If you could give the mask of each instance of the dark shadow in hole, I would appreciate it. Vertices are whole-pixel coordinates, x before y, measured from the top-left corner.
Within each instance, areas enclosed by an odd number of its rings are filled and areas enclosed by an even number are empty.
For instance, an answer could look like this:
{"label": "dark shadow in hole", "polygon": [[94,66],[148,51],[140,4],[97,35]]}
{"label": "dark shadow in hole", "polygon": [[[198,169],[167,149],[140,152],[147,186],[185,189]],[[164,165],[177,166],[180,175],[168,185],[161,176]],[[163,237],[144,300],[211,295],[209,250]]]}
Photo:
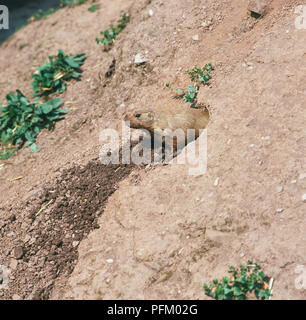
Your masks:
{"label": "dark shadow in hole", "polygon": [[251,17],[252,17],[256,19],[258,19],[262,17],[262,15],[253,11],[251,11]]}

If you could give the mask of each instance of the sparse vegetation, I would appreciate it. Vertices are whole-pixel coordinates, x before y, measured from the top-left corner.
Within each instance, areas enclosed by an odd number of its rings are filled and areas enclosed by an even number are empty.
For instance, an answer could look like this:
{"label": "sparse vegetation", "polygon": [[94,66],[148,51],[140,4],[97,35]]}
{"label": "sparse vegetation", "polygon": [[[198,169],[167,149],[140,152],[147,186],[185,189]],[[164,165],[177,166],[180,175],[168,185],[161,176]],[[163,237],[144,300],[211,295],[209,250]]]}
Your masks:
{"label": "sparse vegetation", "polygon": [[211,79],[211,76],[209,71],[214,70],[214,69],[211,64],[212,63],[207,63],[204,68],[200,68],[195,66],[190,70],[187,70],[186,72],[190,77],[192,81],[197,81],[203,84],[209,84],[209,80]]}
{"label": "sparse vegetation", "polygon": [[50,93],[57,92],[62,92],[66,90],[66,82],[72,78],[77,79],[81,78],[81,73],[80,66],[84,64],[85,54],[79,54],[67,56],[59,49],[57,57],[53,56],[49,56],[49,62],[38,68],[38,72],[32,75],[33,81],[31,85],[34,91],[33,96],[38,98],[32,103],[27,100],[20,90],[16,90],[17,94],[9,94],[6,96],[7,106],[0,106],[0,160],[5,160],[15,155],[16,151],[24,145],[29,146],[33,152],[37,151],[36,140],[37,135],[45,128],[52,130],[56,122],[63,119],[63,115],[69,112],[69,109],[61,109],[62,101],[59,97],[40,104],[36,102],[42,96],[47,97]]}
{"label": "sparse vegetation", "polygon": [[[185,102],[193,103],[195,100],[199,91],[199,86],[196,83],[189,85],[190,86],[186,89],[177,88],[176,93],[175,98],[178,99],[182,98],[186,101]],[[170,89],[171,89],[171,85],[167,83],[166,87]]]}
{"label": "sparse vegetation", "polygon": [[89,10],[87,11],[94,12],[100,8],[100,5],[99,4],[95,4],[91,6],[87,9]]}
{"label": "sparse vegetation", "polygon": [[[184,99],[186,103],[194,103],[196,100],[197,95],[201,84],[209,85],[209,81],[211,77],[210,71],[214,69],[210,62],[202,68],[196,67],[196,66],[191,69],[192,70],[187,70],[186,72],[190,77],[192,81],[197,81],[190,85],[189,85],[187,89],[177,89],[174,97],[177,99],[183,98]],[[171,84],[167,82],[166,87],[167,88],[171,90],[172,90]]]}
{"label": "sparse vegetation", "polygon": [[59,50],[57,56],[50,56],[48,62],[38,68],[38,72],[31,75],[34,80],[31,85],[34,91],[33,96],[38,97],[47,96],[53,92],[57,92],[61,93],[66,90],[66,81],[72,79],[80,79],[82,70],[81,72],[80,68],[83,64],[85,59],[85,54],[65,55],[63,51]]}
{"label": "sparse vegetation", "polygon": [[52,130],[54,127],[56,122],[63,119],[63,115],[69,112],[69,109],[61,109],[62,101],[59,97],[42,104],[30,103],[22,93],[18,89],[16,94],[9,94],[6,96],[7,104],[6,106],[0,106],[0,159],[3,160],[15,155],[15,151],[21,148],[24,144],[30,147],[33,152],[37,151],[36,140],[37,135],[45,128]]}
{"label": "sparse vegetation", "polygon": [[26,43],[21,43],[23,44],[19,45],[19,49],[18,47],[19,51],[20,51],[24,48],[28,46],[30,44],[28,42],[24,42]]}
{"label": "sparse vegetation", "polygon": [[[59,7],[55,8],[51,8],[47,10],[40,10],[31,17],[28,19],[28,23],[29,23],[43,19],[47,17],[60,9],[68,6],[71,7],[83,4],[87,2],[89,0],[61,0]],[[96,0],[92,0],[93,4]],[[93,5],[93,6],[91,8],[95,6]],[[95,11],[97,9],[96,7]],[[100,5],[95,5],[98,6]]]}
{"label": "sparse vegetation", "polygon": [[256,263],[254,264],[250,259],[245,267],[241,264],[239,269],[232,266],[229,267],[229,273],[232,275],[229,277],[226,276],[219,280],[215,279],[208,285],[204,283],[204,290],[205,294],[218,300],[246,300],[250,294],[254,294],[257,299],[269,299],[271,293],[268,283],[270,279],[264,272],[260,271],[261,270],[260,266]]}
{"label": "sparse vegetation", "polygon": [[43,10],[38,10],[38,12],[36,12],[33,16],[28,19],[28,21],[29,23],[43,19],[47,17],[55,12],[61,8],[55,8],[57,9],[51,8],[45,11]]}
{"label": "sparse vegetation", "polygon": [[183,96],[185,102],[193,103],[196,98],[199,91],[199,88],[197,84],[195,83],[191,85],[190,84]]}
{"label": "sparse vegetation", "polygon": [[117,37],[122,31],[126,26],[129,20],[128,16],[125,12],[122,16],[122,17],[117,26],[118,27],[115,27],[111,24],[109,28],[101,32],[101,33],[103,36],[103,38],[102,39],[96,38],[97,45],[98,44],[102,43],[104,45],[104,49],[107,51],[110,50],[114,42]]}
{"label": "sparse vegetation", "polygon": [[[89,0],[61,0],[61,1],[60,5],[63,6],[74,6],[83,4],[87,2]],[[96,1],[91,1],[94,2]]]}

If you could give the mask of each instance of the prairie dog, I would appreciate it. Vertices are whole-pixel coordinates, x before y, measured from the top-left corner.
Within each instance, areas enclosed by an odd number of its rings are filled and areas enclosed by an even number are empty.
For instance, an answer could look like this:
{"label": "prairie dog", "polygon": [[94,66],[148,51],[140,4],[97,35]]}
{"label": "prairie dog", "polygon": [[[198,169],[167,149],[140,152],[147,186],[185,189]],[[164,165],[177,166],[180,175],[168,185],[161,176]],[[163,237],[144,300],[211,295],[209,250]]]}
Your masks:
{"label": "prairie dog", "polygon": [[144,110],[135,110],[130,112],[126,112],[124,116],[124,121],[130,121],[130,127],[138,129],[144,129],[148,130],[151,134],[154,134],[154,130],[159,133],[163,133],[163,130],[169,129],[173,131],[177,129],[182,129],[187,137],[187,129],[195,129],[195,137],[198,138],[200,129],[205,129],[209,121],[209,113],[207,110],[187,108],[186,109],[172,110],[162,110],[158,111]]}

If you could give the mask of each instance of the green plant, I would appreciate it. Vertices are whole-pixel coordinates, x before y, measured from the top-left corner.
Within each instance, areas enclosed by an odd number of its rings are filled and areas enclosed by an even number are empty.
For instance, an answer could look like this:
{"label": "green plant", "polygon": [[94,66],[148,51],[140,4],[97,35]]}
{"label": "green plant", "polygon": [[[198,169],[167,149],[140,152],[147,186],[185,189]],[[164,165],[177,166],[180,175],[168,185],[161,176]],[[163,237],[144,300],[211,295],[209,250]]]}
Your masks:
{"label": "green plant", "polygon": [[126,26],[129,20],[128,16],[125,12],[122,16],[122,17],[117,26],[118,27],[115,27],[111,24],[109,28],[110,29],[106,29],[100,33],[104,36],[103,37],[102,39],[96,38],[96,42],[97,44],[102,43],[104,46],[106,51],[108,51],[110,49],[114,42],[116,38],[122,31]]}
{"label": "green plant", "polygon": [[41,10],[39,10],[33,15],[33,16],[28,19],[29,24],[31,22],[37,21],[43,19],[47,17],[55,12],[61,8],[55,8],[57,9],[51,8],[45,11]]}
{"label": "green plant", "polygon": [[201,68],[194,66],[191,70],[187,70],[186,72],[190,77],[192,81],[198,81],[201,83],[205,84],[209,84],[209,80],[211,79],[211,76],[209,71],[214,70],[211,64],[212,63],[209,63],[204,66],[206,67]]}
{"label": "green plant", "polygon": [[193,103],[196,98],[199,91],[199,88],[197,84],[195,83],[191,85],[190,84],[183,96],[185,102]]}
{"label": "green plant", "polygon": [[94,12],[100,8],[100,5],[98,4],[94,5],[93,5],[88,8],[88,11],[93,12]]}
{"label": "green plant", "polygon": [[249,294],[254,293],[257,299],[268,299],[271,294],[268,283],[270,279],[264,272],[260,271],[261,269],[257,263],[253,264],[253,263],[250,259],[245,267],[242,263],[239,269],[232,266],[229,267],[229,272],[231,275],[230,277],[226,277],[226,276],[219,280],[215,279],[208,285],[204,283],[204,290],[205,294],[214,298],[218,300],[246,300]]}
{"label": "green plant", "polygon": [[[190,103],[194,103],[198,94],[200,86],[200,84],[209,84],[209,82],[208,82],[211,78],[210,71],[214,69],[210,62],[202,68],[196,67],[196,66],[191,69],[192,70],[187,70],[186,72],[190,77],[192,81],[197,81],[190,85],[189,85],[187,89],[177,89],[174,97],[177,99],[184,98],[185,102]],[[171,83],[168,83],[164,86],[172,91]]]}
{"label": "green plant", "polygon": [[18,89],[16,94],[9,94],[6,96],[7,104],[6,106],[0,106],[0,159],[6,159],[13,155],[19,149],[24,145],[29,146],[33,152],[37,151],[36,140],[38,134],[45,128],[52,130],[54,127],[56,122],[63,119],[63,115],[69,112],[69,109],[61,109],[62,100],[59,97],[42,104],[30,103],[22,93]]}
{"label": "green plant", "polygon": [[[174,98],[178,99],[182,98],[186,101],[185,102],[193,103],[195,100],[199,91],[199,86],[195,83],[190,85],[189,86],[187,89],[184,89],[178,88],[176,91]],[[172,90],[171,84],[169,83],[167,83],[165,87],[171,90]]]}
{"label": "green plant", "polygon": [[[47,10],[39,10],[32,16],[28,19],[28,21],[29,23],[43,19],[47,17],[58,10],[64,7],[68,6],[72,7],[73,6],[80,5],[87,2],[89,0],[61,0],[61,1],[58,8],[51,8]],[[95,2],[95,0],[91,1],[94,2]]]}
{"label": "green plant", "polygon": [[30,44],[27,42],[23,43],[19,46],[19,51],[20,51],[24,48],[28,46]]}
{"label": "green plant", "polygon": [[36,73],[31,76],[34,80],[31,84],[34,92],[33,96],[36,97],[47,96],[53,92],[57,92],[61,93],[66,90],[66,81],[70,80],[71,78],[78,79],[81,77],[81,72],[80,68],[83,64],[85,59],[86,59],[85,54],[65,55],[62,50],[58,50],[58,56],[50,56],[48,62],[38,68]]}
{"label": "green plant", "polygon": [[83,4],[87,2],[89,0],[61,0],[60,4],[62,7],[69,6],[74,6]]}

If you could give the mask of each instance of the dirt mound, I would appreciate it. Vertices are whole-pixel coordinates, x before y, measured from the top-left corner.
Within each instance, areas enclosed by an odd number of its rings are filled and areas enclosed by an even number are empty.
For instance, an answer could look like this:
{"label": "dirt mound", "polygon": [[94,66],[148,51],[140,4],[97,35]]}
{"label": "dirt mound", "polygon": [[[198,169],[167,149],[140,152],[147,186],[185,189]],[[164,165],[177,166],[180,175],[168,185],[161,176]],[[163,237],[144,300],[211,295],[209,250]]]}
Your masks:
{"label": "dirt mound", "polygon": [[2,291],[2,298],[9,299],[19,294],[20,298],[48,299],[52,290],[55,281],[62,276],[67,277],[72,271],[78,259],[78,245],[93,229],[98,228],[97,219],[102,213],[106,202],[110,195],[116,190],[118,182],[130,174],[133,166],[110,165],[106,166],[95,160],[82,167],[76,165],[61,172],[57,178],[40,189],[34,189],[19,206],[4,207],[0,209],[2,213],[9,214],[9,218],[0,224],[0,233],[1,241],[0,248],[1,264],[7,264],[13,269],[10,278],[13,282],[7,291]]}

